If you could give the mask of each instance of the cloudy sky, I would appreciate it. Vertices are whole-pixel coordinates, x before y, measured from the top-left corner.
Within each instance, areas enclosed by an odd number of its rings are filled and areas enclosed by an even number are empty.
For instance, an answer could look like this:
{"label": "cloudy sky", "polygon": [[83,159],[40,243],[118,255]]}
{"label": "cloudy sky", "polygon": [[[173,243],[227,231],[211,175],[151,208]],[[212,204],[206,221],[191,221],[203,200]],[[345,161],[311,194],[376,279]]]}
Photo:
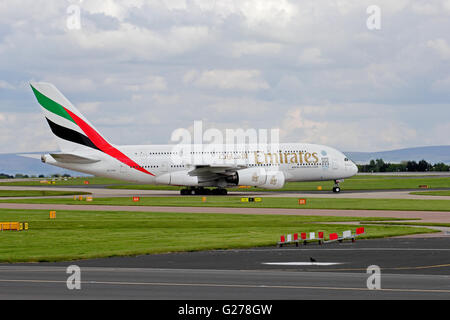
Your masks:
{"label": "cloudy sky", "polygon": [[[325,144],[347,151],[374,151],[426,145],[450,145],[450,0],[328,0],[83,0],[0,0],[0,153],[57,150],[56,145],[28,85],[28,81],[45,81],[54,83],[110,141],[116,144],[166,144],[175,128],[192,128],[194,120],[203,120],[206,128],[250,128],[261,129],[280,128],[281,142],[305,142]],[[381,30],[369,30],[367,7],[376,4],[381,10]],[[80,8],[80,29],[74,28],[75,9]]]}

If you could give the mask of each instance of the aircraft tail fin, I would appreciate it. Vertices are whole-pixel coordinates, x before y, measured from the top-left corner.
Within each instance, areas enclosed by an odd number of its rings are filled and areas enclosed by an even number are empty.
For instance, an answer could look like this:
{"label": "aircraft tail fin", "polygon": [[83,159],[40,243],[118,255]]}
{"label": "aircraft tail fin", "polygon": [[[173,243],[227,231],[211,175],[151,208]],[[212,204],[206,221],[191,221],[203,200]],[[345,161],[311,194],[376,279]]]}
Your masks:
{"label": "aircraft tail fin", "polygon": [[41,106],[42,110],[51,130],[56,137],[61,151],[67,153],[92,149],[102,150],[111,146],[79,111],[75,107],[53,84],[41,82],[37,83],[32,82],[30,85],[37,100]]}
{"label": "aircraft tail fin", "polygon": [[119,161],[125,165],[147,174],[155,176],[115,147],[107,142],[95,128],[89,122],[64,96],[54,85],[47,83],[30,83],[31,87],[39,103],[42,107],[43,112],[52,132],[57,138],[62,154],[58,155],[54,159],[58,158],[59,162],[69,161],[73,162],[93,163],[94,159],[90,156],[86,157],[86,152],[97,150]]}

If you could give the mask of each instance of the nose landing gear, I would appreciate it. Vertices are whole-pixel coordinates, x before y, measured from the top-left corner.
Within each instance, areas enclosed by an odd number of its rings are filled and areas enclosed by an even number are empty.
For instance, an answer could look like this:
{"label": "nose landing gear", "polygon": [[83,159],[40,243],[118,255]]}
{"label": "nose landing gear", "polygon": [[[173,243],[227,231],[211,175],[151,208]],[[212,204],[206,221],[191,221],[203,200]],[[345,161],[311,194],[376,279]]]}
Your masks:
{"label": "nose landing gear", "polygon": [[339,180],[335,180],[335,184],[333,188],[333,192],[336,193],[340,193],[341,191],[340,185],[340,181]]}

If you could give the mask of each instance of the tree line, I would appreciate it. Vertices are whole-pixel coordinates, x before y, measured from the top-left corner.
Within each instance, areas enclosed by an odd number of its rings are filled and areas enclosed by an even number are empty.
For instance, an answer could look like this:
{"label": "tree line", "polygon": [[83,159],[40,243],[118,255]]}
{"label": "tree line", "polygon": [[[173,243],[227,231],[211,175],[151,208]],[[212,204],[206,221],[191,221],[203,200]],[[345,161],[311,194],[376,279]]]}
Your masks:
{"label": "tree line", "polygon": [[48,176],[46,176],[42,174],[37,176],[35,175],[20,174],[20,173],[13,175],[6,174],[4,173],[0,173],[0,179],[10,179],[29,178],[62,178],[60,177],[67,178],[72,176],[68,174],[61,175],[59,174],[55,174]]}
{"label": "tree line", "polygon": [[377,159],[375,160],[371,160],[369,164],[363,165],[358,165],[359,172],[418,172],[442,172],[450,170],[450,166],[443,163],[432,164],[424,160],[418,162],[414,161],[406,161],[399,163],[387,163],[382,159]]}

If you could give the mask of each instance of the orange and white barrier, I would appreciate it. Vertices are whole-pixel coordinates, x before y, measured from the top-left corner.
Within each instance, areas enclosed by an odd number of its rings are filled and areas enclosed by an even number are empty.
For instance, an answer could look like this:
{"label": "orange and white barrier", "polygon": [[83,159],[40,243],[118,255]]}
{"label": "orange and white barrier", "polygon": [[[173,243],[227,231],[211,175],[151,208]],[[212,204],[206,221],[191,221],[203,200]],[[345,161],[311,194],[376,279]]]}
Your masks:
{"label": "orange and white barrier", "polygon": [[282,235],[280,238],[280,242],[278,242],[278,245],[281,246],[285,244],[290,244],[294,243],[297,247],[300,242],[302,242],[306,245],[308,241],[317,241],[317,240],[321,241],[321,235],[323,239],[323,232],[319,232],[319,236],[317,238],[315,232],[310,232],[308,237],[307,233],[299,233],[301,234],[296,233],[292,235],[293,234]]}
{"label": "orange and white barrier", "polygon": [[339,237],[337,233],[333,233],[329,235],[329,241],[337,241]]}
{"label": "orange and white barrier", "polygon": [[336,241],[342,242],[344,240],[352,240],[352,242],[355,242],[356,237],[363,235],[365,231],[364,227],[358,227],[353,235],[351,230],[344,231],[340,237],[338,233],[332,233],[328,235],[328,240],[326,240],[324,232],[318,232],[316,236],[316,232],[311,232],[308,234],[304,232],[299,234],[297,233],[293,234],[281,235],[279,243],[278,241],[278,246],[282,247],[284,245],[291,244],[295,244],[297,247],[301,241],[305,246],[308,242],[312,242],[314,241],[319,243],[319,244],[335,242]]}
{"label": "orange and white barrier", "polygon": [[344,231],[341,237],[336,233],[334,233],[329,235],[329,240],[327,241],[324,242],[326,243],[333,242],[337,241],[342,242],[345,240],[350,240],[353,242],[355,242],[356,237],[360,236],[365,233],[365,228],[363,227],[359,227],[358,229],[357,227],[355,234],[352,234],[351,230]]}

